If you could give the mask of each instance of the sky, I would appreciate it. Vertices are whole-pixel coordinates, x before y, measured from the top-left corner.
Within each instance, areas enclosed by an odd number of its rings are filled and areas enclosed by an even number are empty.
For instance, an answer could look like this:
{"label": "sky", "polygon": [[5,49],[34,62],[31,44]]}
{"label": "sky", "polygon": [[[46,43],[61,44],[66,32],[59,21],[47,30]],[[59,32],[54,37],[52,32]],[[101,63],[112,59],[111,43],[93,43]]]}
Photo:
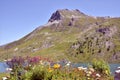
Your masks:
{"label": "sky", "polygon": [[107,16],[116,17],[120,17],[120,8],[119,6],[120,0],[0,0],[0,45],[2,45],[18,40],[26,35],[31,32],[38,27],[47,23],[52,13],[56,11],[58,9],[69,9],[71,10],[78,9],[82,12],[88,15],[97,16]]}

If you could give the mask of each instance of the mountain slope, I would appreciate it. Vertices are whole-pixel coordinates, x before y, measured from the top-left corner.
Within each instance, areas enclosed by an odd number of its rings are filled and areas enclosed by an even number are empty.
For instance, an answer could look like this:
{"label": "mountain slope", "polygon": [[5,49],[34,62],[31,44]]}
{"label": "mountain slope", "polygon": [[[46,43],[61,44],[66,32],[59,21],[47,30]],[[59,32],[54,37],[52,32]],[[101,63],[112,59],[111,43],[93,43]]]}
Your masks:
{"label": "mountain slope", "polygon": [[35,56],[40,55],[50,57],[55,60],[61,59],[64,58],[69,59],[73,61],[79,61],[83,62],[84,61],[88,61],[93,58],[95,57],[98,58],[102,58],[110,62],[120,62],[120,18],[100,17],[95,17],[89,16],[83,13],[76,9],[77,10],[73,10],[63,9],[62,10],[58,10],[52,14],[52,15],[48,21],[48,23],[35,29],[35,30],[27,35],[21,39],[17,41],[11,43],[0,47],[0,58],[2,59],[9,58],[15,56]]}

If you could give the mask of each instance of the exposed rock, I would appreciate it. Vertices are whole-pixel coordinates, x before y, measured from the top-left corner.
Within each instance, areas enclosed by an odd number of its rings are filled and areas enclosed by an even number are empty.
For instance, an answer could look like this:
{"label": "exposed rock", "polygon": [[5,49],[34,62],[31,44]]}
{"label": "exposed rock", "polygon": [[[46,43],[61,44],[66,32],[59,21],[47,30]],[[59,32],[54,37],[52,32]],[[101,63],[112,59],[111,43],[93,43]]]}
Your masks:
{"label": "exposed rock", "polygon": [[19,48],[15,48],[14,51],[17,51],[18,49]]}
{"label": "exposed rock", "polygon": [[51,42],[47,41],[44,41],[41,48],[48,48],[53,46]]}
{"label": "exposed rock", "polygon": [[53,21],[57,20],[57,21],[62,19],[61,13],[57,10],[56,12],[52,14],[51,19],[50,17],[49,22],[53,22]]}
{"label": "exposed rock", "polygon": [[68,26],[74,26],[75,24],[75,18],[71,18],[70,22],[69,22]]}
{"label": "exposed rock", "polygon": [[40,48],[36,48],[31,50],[33,51],[31,52],[35,52],[39,50],[40,50]]}
{"label": "exposed rock", "polygon": [[110,31],[109,28],[101,28],[96,31],[103,33],[104,34],[105,34],[109,32]]}
{"label": "exposed rock", "polygon": [[46,24],[43,26],[47,26],[56,25],[57,26],[60,22],[61,21],[53,20],[51,22],[51,20]]}
{"label": "exposed rock", "polygon": [[78,10],[79,9],[74,10],[62,9],[60,10],[58,10],[52,14],[52,15],[48,21],[48,22],[52,22],[66,19],[67,18],[71,19],[72,18],[76,18],[87,17],[87,15],[86,15]]}

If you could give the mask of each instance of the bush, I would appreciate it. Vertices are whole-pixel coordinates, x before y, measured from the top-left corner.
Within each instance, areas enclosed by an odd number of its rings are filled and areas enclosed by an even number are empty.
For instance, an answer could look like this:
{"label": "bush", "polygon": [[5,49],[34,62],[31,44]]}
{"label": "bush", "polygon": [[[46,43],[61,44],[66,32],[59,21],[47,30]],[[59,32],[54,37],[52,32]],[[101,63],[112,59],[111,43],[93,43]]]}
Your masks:
{"label": "bush", "polygon": [[27,72],[23,77],[24,80],[52,80],[52,73],[50,72],[48,72],[47,68],[44,67],[40,65],[35,67],[34,68],[34,69],[30,71]]}
{"label": "bush", "polygon": [[108,63],[101,59],[97,60],[99,59],[93,59],[92,64],[93,68],[98,72],[102,74],[107,75],[109,76],[110,74],[110,68],[108,64]]}
{"label": "bush", "polygon": [[[12,72],[10,73],[12,73],[9,80],[85,80],[89,79],[91,80],[95,80],[99,78],[99,80],[113,80],[113,79],[110,75],[110,70],[109,66],[104,60],[100,60],[94,59],[92,62],[92,66],[88,67],[89,68],[84,68],[80,66],[81,67],[74,68],[69,66],[68,68],[65,64],[64,66],[60,64],[56,63],[53,64],[53,62],[48,62],[48,63],[47,65],[46,61],[43,61],[41,65],[41,62],[39,62],[40,59],[36,57],[30,58],[18,58],[20,57],[16,58],[10,61],[13,63],[10,63],[14,66]],[[100,77],[96,76],[97,73]],[[29,70],[29,64],[31,65]],[[27,66],[26,64],[27,61]],[[15,65],[17,64],[18,66]],[[35,62],[37,63],[34,63]],[[24,64],[26,65],[23,65]],[[51,65],[52,64],[54,65]]]}
{"label": "bush", "polygon": [[22,76],[24,75],[26,70],[30,70],[33,66],[38,64],[40,61],[40,57],[30,57],[26,56],[28,57],[24,57],[18,56],[20,57],[15,56],[17,57],[14,57],[10,60],[6,62],[9,67],[12,68],[12,72],[11,70],[10,75],[11,78],[9,79],[14,80],[12,79],[18,80],[22,80]]}

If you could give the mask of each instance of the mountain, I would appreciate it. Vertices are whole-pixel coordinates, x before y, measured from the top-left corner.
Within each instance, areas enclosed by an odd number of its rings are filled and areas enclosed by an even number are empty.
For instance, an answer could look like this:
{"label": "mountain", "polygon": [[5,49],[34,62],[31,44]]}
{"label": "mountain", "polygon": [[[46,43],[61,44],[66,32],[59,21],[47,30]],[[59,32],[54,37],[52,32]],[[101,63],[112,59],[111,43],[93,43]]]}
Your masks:
{"label": "mountain", "polygon": [[54,12],[50,18],[47,23],[42,26],[40,26],[30,33],[24,37],[19,40],[13,42],[0,47],[0,59],[4,59],[13,57],[14,56],[39,56],[37,55],[48,57],[54,60],[67,59],[77,62],[87,62],[94,58],[101,58],[111,63],[115,63],[120,62],[120,18],[118,17],[110,18],[112,17],[96,17],[87,15],[77,9],[75,10],[62,9],[55,12]]}

